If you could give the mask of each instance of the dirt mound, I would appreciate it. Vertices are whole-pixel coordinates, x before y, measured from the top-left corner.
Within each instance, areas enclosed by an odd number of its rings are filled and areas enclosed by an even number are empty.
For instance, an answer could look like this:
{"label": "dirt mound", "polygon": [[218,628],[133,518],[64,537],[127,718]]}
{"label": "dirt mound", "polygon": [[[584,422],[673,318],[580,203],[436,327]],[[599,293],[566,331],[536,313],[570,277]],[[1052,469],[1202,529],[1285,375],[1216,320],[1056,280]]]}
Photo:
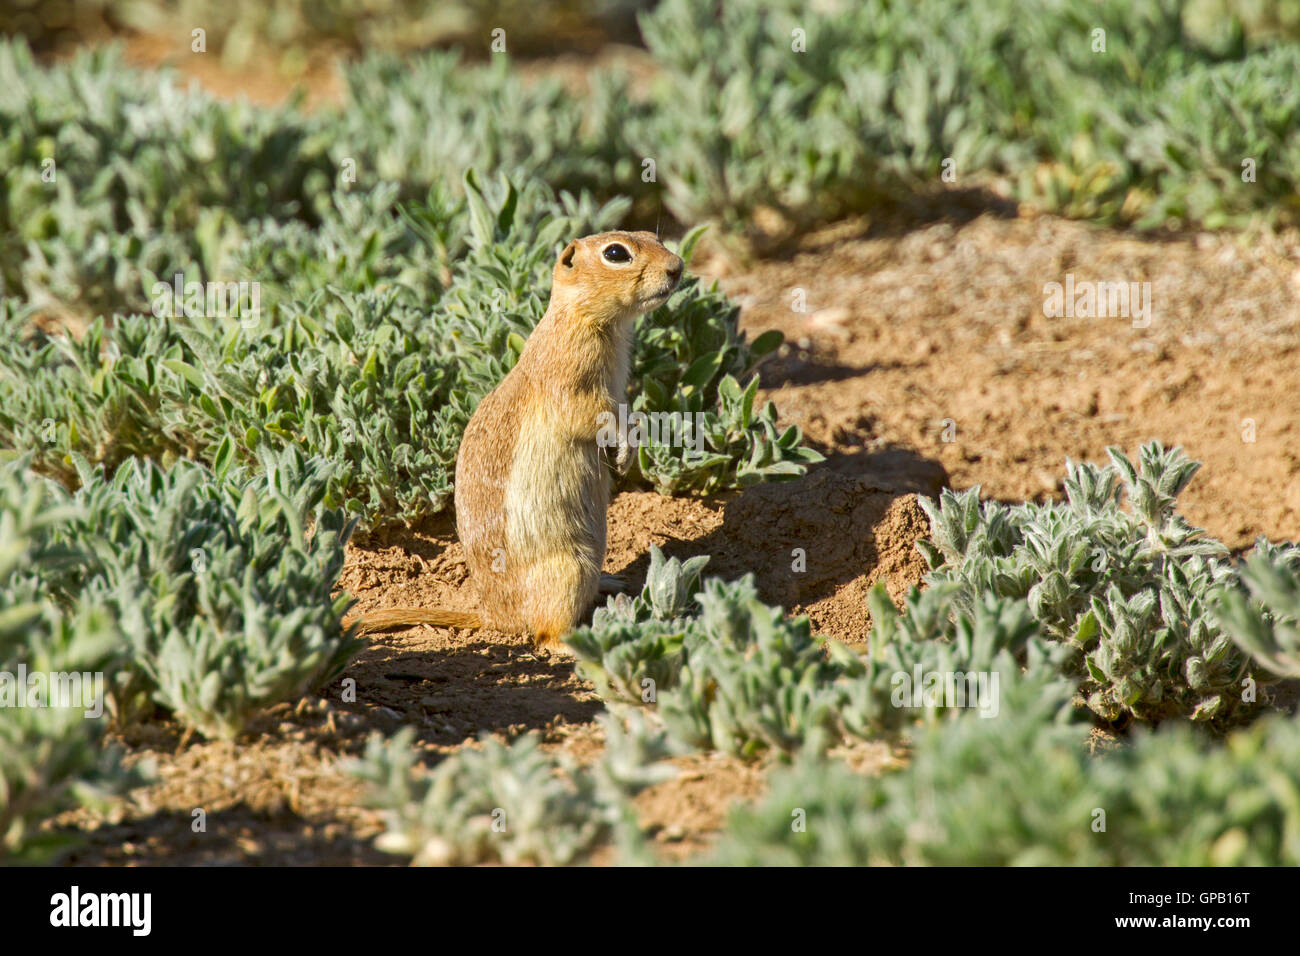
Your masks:
{"label": "dirt mound", "polygon": [[876,581],[884,581],[896,600],[924,574],[924,563],[915,549],[916,539],[928,531],[928,523],[917,502],[917,493],[933,496],[946,484],[946,473],[936,463],[895,451],[873,456],[844,456],[815,468],[802,480],[757,486],[720,500],[705,502],[663,498],[649,491],[618,496],[610,512],[611,549],[606,569],[623,575],[633,593],[643,584],[650,544],[658,544],[670,557],[712,556],[704,574],[731,580],[753,571],[761,599],[810,616],[818,630],[849,642],[862,641],[868,627],[865,596]]}

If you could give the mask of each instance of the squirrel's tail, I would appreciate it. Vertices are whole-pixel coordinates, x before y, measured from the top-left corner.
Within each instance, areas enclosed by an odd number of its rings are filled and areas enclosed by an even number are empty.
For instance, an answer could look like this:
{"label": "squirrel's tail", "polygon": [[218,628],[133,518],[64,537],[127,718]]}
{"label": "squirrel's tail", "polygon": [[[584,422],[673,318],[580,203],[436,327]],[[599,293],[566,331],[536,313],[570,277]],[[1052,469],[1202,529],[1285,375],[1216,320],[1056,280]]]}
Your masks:
{"label": "squirrel's tail", "polygon": [[356,622],[360,625],[358,633],[366,634],[394,630],[419,625],[475,629],[481,627],[483,623],[478,613],[418,608],[391,608],[373,611],[344,619],[344,627]]}

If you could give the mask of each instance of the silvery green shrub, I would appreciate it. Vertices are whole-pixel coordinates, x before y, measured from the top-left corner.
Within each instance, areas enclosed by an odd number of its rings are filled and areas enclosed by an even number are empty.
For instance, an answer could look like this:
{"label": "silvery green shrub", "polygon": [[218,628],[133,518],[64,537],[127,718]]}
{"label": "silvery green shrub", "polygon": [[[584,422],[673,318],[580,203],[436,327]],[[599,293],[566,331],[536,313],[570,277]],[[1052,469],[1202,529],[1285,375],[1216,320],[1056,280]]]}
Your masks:
{"label": "silvery green shrub", "polygon": [[[0,303],[0,446],[28,454],[32,467],[71,486],[78,477],[71,455],[77,454],[111,469],[134,456],[164,459],[207,453],[211,439],[193,413],[199,391],[176,370],[188,370],[198,363],[183,339],[167,324],[142,316],[119,316],[111,330],[102,318],[94,320],[79,338],[45,332],[32,327],[33,309],[8,299]],[[227,373],[221,365],[212,371],[213,378]]]}
{"label": "silvery green shrub", "polygon": [[335,678],[360,649],[363,642],[340,622],[351,598],[333,593],[352,526],[340,510],[322,507],[329,468],[290,450],[277,456],[265,452],[260,474],[250,477],[215,473],[184,459],[165,469],[150,461],[130,460],[110,478],[80,460],[82,486],[74,498],[82,514],[65,528],[66,540],[89,552],[84,587],[111,610],[123,635],[124,655],[113,689],[119,716],[128,720],[157,704],[170,710],[180,722],[210,737],[235,738],[255,714],[277,702],[294,699]]}
{"label": "silvery green shrub", "polygon": [[655,185],[641,183],[641,157],[625,139],[629,119],[648,108],[642,98],[629,96],[629,81],[608,71],[593,71],[589,93],[578,97],[557,77],[524,81],[506,56],[494,56],[488,65],[465,63],[460,52],[433,52],[405,58],[384,54],[370,55],[344,68],[345,104],[339,115],[335,157],[356,157],[360,182],[399,181],[409,197],[417,197],[438,182],[459,184],[466,168],[505,174],[517,181],[541,180],[557,192],[590,192],[604,198],[653,193]]}
{"label": "silvery green shrub", "polygon": [[398,203],[398,183],[382,182],[369,189],[333,190],[316,226],[298,219],[280,220],[265,217],[250,224],[244,239],[231,253],[234,273],[256,277],[260,283],[261,307],[269,313],[292,302],[308,302],[316,292],[327,286],[339,292],[357,294],[372,290],[397,292],[407,305],[425,305],[441,296],[450,280],[451,263],[464,252],[468,223],[463,198],[453,198],[445,184],[436,182],[421,199]]}
{"label": "silvery green shrub", "polygon": [[1240,60],[1211,64],[1198,64],[1168,82],[1132,127],[1128,147],[1151,199],[1141,224],[1153,226],[1172,221],[1201,223],[1210,228],[1244,224],[1255,218],[1294,220],[1300,205],[1296,198],[1296,170],[1300,168],[1300,89],[1284,80],[1300,72],[1300,46],[1292,45],[1254,52]]}
{"label": "silvery green shrub", "polygon": [[1170,724],[1109,752],[1089,755],[1083,727],[1059,720],[1067,696],[1026,683],[1014,690],[998,718],[986,720],[971,716],[939,724],[920,735],[908,766],[872,778],[849,770],[842,762],[811,758],[772,770],[770,792],[757,804],[736,809],[717,847],[702,862],[727,865],[1005,865],[1188,866],[1295,865],[1300,859],[1300,725],[1292,718],[1270,716],[1218,743],[1185,724]]}
{"label": "silvery green shrub", "polygon": [[719,750],[749,759],[768,752],[791,753],[805,746],[824,746],[836,730],[835,705],[839,693],[831,684],[839,669],[827,660],[822,641],[812,636],[808,619],[788,620],[780,609],[760,602],[751,574],[733,582],[699,578],[708,558],[668,559],[653,545],[646,584],[638,597],[615,596],[593,614],[593,622],[565,638],[579,660],[578,672],[595,684],[599,694],[613,704],[650,705],[678,747]]}
{"label": "silvery green shrub", "polygon": [[[78,518],[78,510],[60,498],[56,489],[30,474],[22,461],[0,467],[0,861],[35,862],[47,860],[71,841],[42,827],[42,823],[61,811],[80,806],[102,807],[139,779],[121,767],[119,750],[104,743],[107,715],[88,700],[54,701],[54,675],[76,675],[84,694],[94,695],[96,673],[106,687],[122,638],[108,607],[90,597],[75,597],[66,591],[81,555],[58,541],[63,525]],[[19,675],[42,675],[43,689],[34,700]]]}
{"label": "silvery green shrub", "polygon": [[977,488],[962,493],[944,492],[938,503],[922,501],[932,524],[931,539],[918,544],[931,567],[926,582],[956,584],[958,604],[968,608],[986,596],[1024,600],[1046,636],[1077,651],[1066,672],[1080,679],[1080,689],[1092,711],[1109,721],[1130,717],[1153,721],[1177,715],[1200,719],[1226,719],[1250,707],[1251,660],[1236,647],[1211,613],[1211,604],[1236,575],[1223,545],[1188,524],[1176,510],[1176,499],[1200,466],[1180,452],[1153,442],[1142,447],[1137,464],[1112,447],[1110,466],[1067,463],[1066,501],[1009,506],[979,500]]}
{"label": "silvery green shrub", "polygon": [[[863,654],[831,640],[813,637],[807,618],[793,620],[758,599],[751,575],[734,582],[698,579],[707,558],[667,559],[652,545],[646,584],[638,597],[616,596],[595,612],[591,626],[578,629],[566,639],[579,659],[578,670],[610,705],[650,705],[678,745],[746,757],[821,749],[845,735],[867,738],[908,732],[917,725],[952,718],[973,709],[998,711],[1004,689],[1028,679],[1072,690],[1073,682],[1062,676],[1069,650],[1044,640],[1024,601],[986,597],[972,613],[958,605],[956,584],[936,585],[924,591],[913,590],[900,614],[881,587],[869,596],[874,622],[870,652]],[[919,703],[910,690],[900,691],[900,680],[920,681],[932,674],[961,683],[961,698],[935,695],[918,683]]]}
{"label": "silvery green shrub", "polygon": [[[607,199],[625,196],[646,219],[661,198],[684,225],[710,219],[760,240],[773,217],[781,234],[855,211],[932,195],[948,171],[962,184],[1002,179],[1021,198],[1076,216],[1154,225],[1170,222],[1228,223],[1295,219],[1295,42],[1243,43],[1235,16],[1210,36],[1188,30],[1178,0],[1107,0],[1085,10],[1054,0],[969,4],[927,0],[905,6],[880,0],[825,9],[805,0],[760,4],[667,0],[642,18],[642,30],[660,72],[647,96],[614,71],[596,70],[582,94],[551,78],[525,83],[501,56],[480,67],[441,52],[403,60],[382,52],[347,67],[345,107],[306,114],[295,104],[275,109],[220,101],[176,82],[126,69],[120,52],[96,50],[48,67],[37,63],[22,39],[0,43],[0,289],[57,312],[143,311],[153,282],[183,272],[188,278],[241,279],[236,251],[249,236],[316,227],[350,190],[364,195],[391,182],[405,201],[459,193],[466,168]],[[409,275],[417,283],[436,281],[437,269]],[[1097,29],[1106,30],[1106,53],[1093,50]],[[1253,162],[1253,181],[1242,178],[1245,158]]]}
{"label": "silvery green shrub", "polygon": [[[262,315],[177,315],[161,320],[134,314],[95,322],[80,340],[31,330],[32,308],[6,302],[0,310],[5,336],[0,351],[0,442],[12,449],[33,453],[35,467],[71,485],[78,479],[70,457],[75,452],[110,470],[131,456],[185,457],[211,463],[223,447],[240,463],[257,464],[261,450],[294,447],[337,463],[327,496],[370,526],[413,522],[446,508],[461,434],[475,405],[512,367],[542,313],[555,253],[570,236],[612,227],[627,208],[623,201],[599,206],[588,197],[556,196],[537,182],[518,189],[506,178],[482,184],[471,170],[458,197],[432,189],[424,202],[397,203],[392,187],[335,199],[319,229],[262,222],[231,255],[266,281]],[[648,445],[629,480],[651,483],[665,493],[714,490],[798,475],[820,455],[804,447],[797,427],[778,432],[772,406],[754,411],[755,376],[743,391],[732,376],[749,373],[780,338],[767,335],[748,344],[737,329],[737,312],[716,288],[705,290],[692,278],[669,303],[639,323],[628,409],[701,419],[702,452],[689,443]],[[681,246],[688,256],[697,232]]]}
{"label": "silvery green shrub", "polygon": [[[943,172],[952,172],[951,182],[981,185],[1002,177],[1018,197],[1071,216],[1158,225],[1167,221],[1243,222],[1253,217],[1294,221],[1295,151],[1294,43],[1248,48],[1235,14],[1215,21],[1213,29],[1189,30],[1180,0],[1106,0],[1083,8],[1056,0],[970,4],[929,0],[904,5],[878,0],[829,7],[807,0],[753,3],[666,0],[641,18],[646,45],[663,68],[653,95],[657,108],[632,116],[630,138],[641,152],[658,157],[667,205],[683,222],[713,219],[761,244],[838,215],[933,194]],[[1254,183],[1242,183],[1242,159],[1268,156]],[[761,216],[776,220],[777,235],[765,236]]]}
{"label": "silvery green shrub", "polygon": [[[645,415],[649,423],[677,421],[690,424],[678,434],[679,444],[660,441],[638,441],[633,478],[649,482],[664,494],[692,491],[707,492],[800,476],[823,456],[802,444],[802,434],[797,425],[778,430],[775,404],[769,402],[756,410],[757,365],[783,343],[782,334],[771,330],[748,342],[738,328],[738,311],[714,283],[706,288],[696,276],[688,276],[666,306],[638,319],[634,342],[630,412]],[[688,265],[693,251],[704,230],[702,226],[685,235],[678,250]]]}
{"label": "silvery green shrub", "polygon": [[[659,157],[668,207],[683,221],[713,219],[757,242],[787,238],[786,233],[916,191],[937,180],[943,159],[952,158],[961,169],[984,168],[1004,141],[988,125],[967,43],[953,44],[959,29],[951,21],[976,18],[954,5],[861,3],[825,10],[803,0],[789,0],[759,5],[736,2],[710,4],[694,0],[667,0],[641,19],[646,44],[664,68],[654,94],[660,108],[632,121],[634,143],[644,152]],[[763,237],[760,216],[775,214],[785,229]]]}
{"label": "silvery green shrub", "polygon": [[683,639],[698,609],[695,599],[700,573],[709,560],[707,556],[697,556],[683,562],[676,558],[667,559],[658,547],[652,544],[645,586],[634,599],[623,593],[609,599],[605,607],[594,610],[592,624],[577,629],[564,639],[578,658],[577,673],[594,684],[599,694],[608,701],[640,704],[656,701],[659,690],[672,687],[681,668]]}
{"label": "silvery green shrub", "polygon": [[47,309],[95,313],[147,309],[152,282],[197,265],[207,277],[227,278],[228,257],[247,222],[261,217],[314,219],[318,205],[327,197],[334,171],[326,152],[330,137],[292,107],[269,109],[244,103],[219,103],[206,94],[181,88],[169,74],[158,78],[127,69],[119,49],[83,51],[64,64],[37,65],[23,40],[3,40],[0,49],[0,293],[19,293]]}
{"label": "silvery green shrub", "polygon": [[1237,587],[1226,589],[1220,593],[1214,612],[1221,627],[1269,673],[1290,678],[1300,677],[1300,547],[1293,545],[1274,545],[1261,538],[1240,570]]}
{"label": "silvery green shrub", "polygon": [[350,771],[371,784],[371,800],[384,812],[386,831],[376,841],[381,850],[409,857],[414,865],[526,864],[552,866],[586,862],[595,849],[616,840],[626,860],[645,859],[641,836],[628,801],[636,792],[671,775],[671,769],[657,763],[666,752],[663,738],[635,716],[627,726],[606,718],[607,751],[595,766],[581,766],[565,755],[551,756],[541,749],[541,736],[531,732],[506,745],[485,734],[479,747],[463,747],[430,771],[415,768],[414,728],[406,728],[387,740],[377,735],[369,740],[364,759],[353,763]]}
{"label": "silvery green shrub", "polygon": [[823,641],[813,636],[808,618],[788,619],[781,609],[760,602],[750,574],[736,582],[707,579],[697,599],[701,608],[697,626],[686,634],[682,669],[674,686],[660,694],[658,713],[674,739],[690,747],[717,750],[747,759],[767,753],[788,754],[806,748],[825,747],[835,735],[837,693],[830,685],[837,669],[827,661]]}
{"label": "silvery green shrub", "polygon": [[1042,686],[1072,690],[1074,685],[1060,674],[1069,650],[1045,641],[1025,601],[983,594],[969,611],[957,603],[958,587],[950,582],[938,582],[923,590],[912,588],[901,611],[895,607],[883,585],[877,585],[867,597],[872,621],[868,651],[860,655],[839,644],[831,644],[832,658],[840,667],[838,718],[845,733],[865,738],[908,730],[918,724],[930,725],[976,711],[985,716],[1001,712],[1003,695],[1027,678]]}
{"label": "silvery green shrub", "polygon": [[[63,810],[81,806],[104,807],[139,779],[121,766],[119,748],[107,746],[103,735],[109,716],[86,717],[87,709],[79,702],[74,706],[17,707],[7,704],[0,709],[0,862],[10,857],[24,863],[46,859],[73,841],[42,829],[41,823]],[[110,673],[120,635],[110,612],[101,603],[81,602],[65,610],[40,602],[15,603],[13,591],[0,585],[0,669],[16,676],[21,665],[29,676],[35,672],[88,675]],[[27,693],[20,684],[17,693]]]}

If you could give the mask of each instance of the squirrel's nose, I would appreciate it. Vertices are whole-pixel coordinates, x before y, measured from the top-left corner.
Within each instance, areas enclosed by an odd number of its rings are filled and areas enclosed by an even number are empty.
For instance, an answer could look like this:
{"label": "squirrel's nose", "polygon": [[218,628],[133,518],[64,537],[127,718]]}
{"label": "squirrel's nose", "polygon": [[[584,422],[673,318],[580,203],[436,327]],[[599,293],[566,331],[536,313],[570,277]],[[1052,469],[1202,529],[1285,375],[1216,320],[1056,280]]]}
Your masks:
{"label": "squirrel's nose", "polygon": [[666,269],[666,274],[674,284],[678,282],[682,275],[684,267],[684,261],[679,257],[675,257]]}

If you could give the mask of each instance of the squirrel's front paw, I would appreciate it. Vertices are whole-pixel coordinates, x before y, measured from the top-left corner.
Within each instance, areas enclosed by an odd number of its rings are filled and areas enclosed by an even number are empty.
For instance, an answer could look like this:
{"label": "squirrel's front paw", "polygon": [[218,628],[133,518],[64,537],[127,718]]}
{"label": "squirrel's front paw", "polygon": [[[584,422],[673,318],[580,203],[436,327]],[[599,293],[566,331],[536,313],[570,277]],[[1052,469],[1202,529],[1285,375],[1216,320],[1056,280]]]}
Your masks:
{"label": "squirrel's front paw", "polygon": [[625,440],[619,443],[614,461],[615,469],[620,476],[625,476],[630,469],[636,454],[636,446]]}

